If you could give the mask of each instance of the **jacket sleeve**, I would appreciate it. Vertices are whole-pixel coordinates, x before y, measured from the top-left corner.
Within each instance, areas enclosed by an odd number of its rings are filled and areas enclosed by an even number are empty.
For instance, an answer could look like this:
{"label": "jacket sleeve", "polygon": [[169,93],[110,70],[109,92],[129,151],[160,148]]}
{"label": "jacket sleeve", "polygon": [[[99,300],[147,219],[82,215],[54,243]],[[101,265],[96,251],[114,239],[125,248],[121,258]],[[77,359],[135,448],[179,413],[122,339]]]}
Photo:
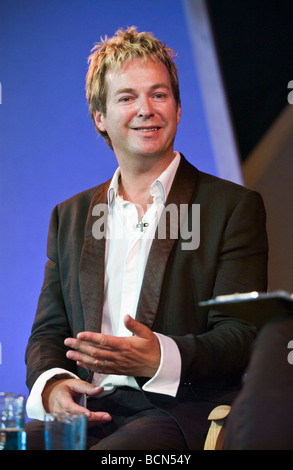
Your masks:
{"label": "jacket sleeve", "polygon": [[66,313],[60,279],[59,265],[57,244],[58,232],[58,206],[52,212],[49,229],[47,245],[47,252],[48,260],[45,266],[44,280],[39,299],[35,318],[26,351],[27,377],[27,385],[30,390],[37,378],[44,372],[52,368],[62,368],[76,374],[75,362],[67,360],[66,355],[66,348],[64,345],[64,339],[71,335],[71,331]]}

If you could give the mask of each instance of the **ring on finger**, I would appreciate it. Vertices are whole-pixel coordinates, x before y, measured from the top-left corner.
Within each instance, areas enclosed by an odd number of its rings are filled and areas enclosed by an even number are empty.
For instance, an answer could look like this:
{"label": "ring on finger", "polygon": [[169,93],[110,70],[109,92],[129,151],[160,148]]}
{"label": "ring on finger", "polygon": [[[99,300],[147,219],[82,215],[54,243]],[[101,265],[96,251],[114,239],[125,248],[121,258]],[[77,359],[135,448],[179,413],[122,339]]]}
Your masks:
{"label": "ring on finger", "polygon": [[105,369],[108,365],[108,360],[105,359],[105,361],[104,359],[102,364],[100,363],[102,362],[96,359],[93,364],[94,366],[95,367]]}

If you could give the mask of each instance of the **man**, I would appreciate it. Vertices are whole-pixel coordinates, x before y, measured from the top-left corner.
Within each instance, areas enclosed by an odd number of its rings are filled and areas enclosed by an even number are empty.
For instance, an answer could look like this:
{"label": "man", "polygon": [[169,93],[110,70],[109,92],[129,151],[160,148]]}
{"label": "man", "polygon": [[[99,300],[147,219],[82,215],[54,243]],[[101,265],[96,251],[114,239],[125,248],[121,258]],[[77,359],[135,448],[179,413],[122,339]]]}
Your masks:
{"label": "man", "polygon": [[[97,130],[115,152],[119,167],[111,181],[79,194],[57,206],[52,213],[48,239],[48,260],[37,312],[26,354],[28,369],[27,383],[31,391],[27,406],[29,417],[41,419],[44,411],[66,411],[72,413],[87,413],[89,423],[88,448],[95,449],[201,449],[207,432],[207,415],[217,402],[231,402],[248,359],[250,347],[257,333],[252,325],[198,309],[198,302],[220,294],[266,289],[267,244],[263,203],[259,195],[236,185],[202,173],[189,164],[173,147],[181,110],[177,70],[173,60],[173,52],[150,34],[138,32],[130,27],[96,46],[91,56],[86,86],[90,112]],[[39,448],[35,438],[42,423],[33,420],[28,427],[28,448]],[[199,226],[196,208],[200,205],[200,244],[194,243]]]}

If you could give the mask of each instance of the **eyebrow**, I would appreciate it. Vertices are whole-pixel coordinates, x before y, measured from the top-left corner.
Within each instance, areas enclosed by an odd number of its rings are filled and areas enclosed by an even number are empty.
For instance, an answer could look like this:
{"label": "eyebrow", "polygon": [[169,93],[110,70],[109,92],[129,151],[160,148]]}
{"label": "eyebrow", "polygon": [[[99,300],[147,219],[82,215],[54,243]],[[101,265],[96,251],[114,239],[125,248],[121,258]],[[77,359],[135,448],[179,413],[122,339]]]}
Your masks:
{"label": "eyebrow", "polygon": [[[151,86],[150,89],[151,91],[156,89],[161,88],[170,89],[170,88],[166,83],[162,82],[163,83],[157,83]],[[116,96],[120,94],[127,93],[132,93],[136,90],[132,88],[128,88],[126,87],[124,88],[118,89],[115,94]]]}

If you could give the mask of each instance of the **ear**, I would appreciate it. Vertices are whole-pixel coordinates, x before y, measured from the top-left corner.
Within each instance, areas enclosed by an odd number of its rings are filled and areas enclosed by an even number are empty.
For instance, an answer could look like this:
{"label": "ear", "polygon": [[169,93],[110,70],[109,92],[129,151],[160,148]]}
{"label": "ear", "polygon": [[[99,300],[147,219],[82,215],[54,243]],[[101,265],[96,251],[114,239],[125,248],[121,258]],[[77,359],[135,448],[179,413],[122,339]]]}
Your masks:
{"label": "ear", "polygon": [[177,126],[180,122],[181,114],[181,109],[180,105],[178,105],[177,114]]}
{"label": "ear", "polygon": [[94,120],[97,127],[101,132],[105,132],[106,130],[105,122],[105,118],[102,112],[95,110],[94,113]]}

